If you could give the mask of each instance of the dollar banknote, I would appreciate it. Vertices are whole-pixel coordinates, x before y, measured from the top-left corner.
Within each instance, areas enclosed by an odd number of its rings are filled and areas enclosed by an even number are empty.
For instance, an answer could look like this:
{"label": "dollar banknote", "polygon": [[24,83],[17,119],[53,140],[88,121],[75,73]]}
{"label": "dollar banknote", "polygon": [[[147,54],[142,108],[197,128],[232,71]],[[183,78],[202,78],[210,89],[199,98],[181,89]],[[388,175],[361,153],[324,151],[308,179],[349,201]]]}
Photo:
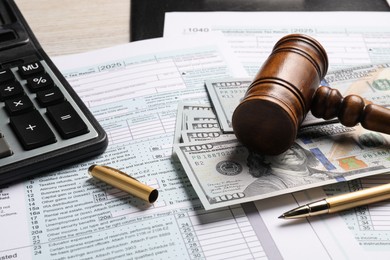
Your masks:
{"label": "dollar banknote", "polygon": [[228,133],[233,133],[232,122],[232,116],[235,109],[243,97],[249,86],[251,82],[251,79],[247,78],[245,79],[230,79],[214,81],[206,81],[205,85],[212,103],[215,110],[223,132]]}
{"label": "dollar banknote", "polygon": [[232,134],[226,134],[224,133],[220,130],[213,130],[215,131],[205,129],[201,130],[186,130],[182,131],[182,137],[183,143],[200,142],[213,141],[217,141],[234,139],[236,135]]}
{"label": "dollar banknote", "polygon": [[354,127],[346,127],[340,124],[327,124],[329,125],[314,126],[302,128],[298,136],[297,143],[312,153],[321,163],[327,170],[334,173],[338,173],[338,181],[342,181],[349,180],[390,171],[390,136],[386,134],[367,130],[358,125]]}
{"label": "dollar banknote", "polygon": [[343,96],[351,94],[356,94],[366,98],[366,96],[376,92],[388,92],[390,89],[390,64],[377,64],[373,65],[368,65],[339,70],[328,73],[325,78],[326,81],[330,87],[335,88],[339,90]]}
{"label": "dollar banknote", "polygon": [[187,130],[221,130],[220,125],[216,119],[212,120],[209,119],[205,120],[197,120],[195,121],[190,117],[188,121],[187,122]]}
{"label": "dollar banknote", "polygon": [[[310,188],[354,179],[376,174],[390,172],[390,136],[364,129],[359,125],[352,127],[345,127],[338,123],[319,124],[309,124],[300,129],[297,140],[289,150],[278,156],[266,156],[254,153],[248,150],[237,141],[233,135],[222,135],[222,129],[217,130],[217,125],[212,125],[211,118],[191,111],[183,119],[186,130],[180,129],[184,143],[174,145],[175,152],[205,208],[210,209],[261,199]],[[380,105],[388,106],[390,102],[390,67],[386,65],[370,65],[328,73],[326,80],[333,88],[337,88],[343,95],[357,94]],[[190,127],[194,123],[204,123],[204,127]],[[221,117],[217,116],[221,129],[222,123]]]}
{"label": "dollar banknote", "polygon": [[[346,128],[340,125],[321,126],[320,131],[325,134],[316,139],[312,137],[316,131],[303,134],[291,148],[281,155],[275,156],[266,156],[249,151],[235,139],[215,141],[175,144],[174,150],[198,195],[205,209],[212,209],[271,197],[311,188],[390,171],[390,150],[384,147],[369,147],[378,140],[367,140],[371,137],[363,137],[368,146],[362,147],[355,143],[354,137],[360,130],[353,128]],[[309,139],[310,145],[305,144]],[[338,136],[340,143],[336,142]]]}
{"label": "dollar banknote", "polygon": [[[338,90],[343,97],[354,94],[366,99],[367,103],[372,102],[379,105],[386,106],[388,105],[390,90],[390,64],[369,64],[362,66],[349,68],[333,71],[328,73],[322,83],[322,84]],[[326,121],[320,118],[316,118],[309,112],[302,124],[302,126],[309,126],[319,124],[336,122],[338,118]]]}
{"label": "dollar banknote", "polygon": [[[390,85],[389,81],[390,77],[390,64],[370,64],[368,65],[356,67],[329,72],[320,84],[339,90],[343,96],[353,94],[357,94],[370,101],[383,105],[384,100],[383,95],[390,94]],[[239,79],[232,79],[209,81],[206,82],[206,88],[218,119],[224,132],[232,132],[232,116],[234,111],[244,96],[247,89],[251,82],[249,78],[245,79],[241,78]],[[314,117],[309,111],[301,125],[307,126],[327,123],[322,119]],[[337,117],[332,120],[327,120],[328,123],[337,122]]]}
{"label": "dollar banknote", "polygon": [[178,143],[182,142],[181,137],[181,132],[185,130],[188,130],[188,126],[187,122],[189,117],[193,114],[198,112],[202,114],[197,114],[203,116],[208,117],[211,115],[215,118],[217,117],[216,116],[210,104],[199,104],[191,103],[179,102],[176,117],[174,139],[173,143]]}

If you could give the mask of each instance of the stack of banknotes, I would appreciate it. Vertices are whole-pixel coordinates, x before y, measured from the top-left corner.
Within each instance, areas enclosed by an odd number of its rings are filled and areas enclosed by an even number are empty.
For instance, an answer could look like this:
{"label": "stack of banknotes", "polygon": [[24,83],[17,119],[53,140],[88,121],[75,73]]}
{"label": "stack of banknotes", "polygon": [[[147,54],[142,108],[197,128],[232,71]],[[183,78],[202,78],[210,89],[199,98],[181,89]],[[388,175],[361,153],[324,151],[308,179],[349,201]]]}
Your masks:
{"label": "stack of banknotes", "polygon": [[[337,119],[330,121],[315,118],[309,113],[303,123],[295,143],[289,150],[279,156],[267,156],[250,151],[237,141],[232,128],[231,121],[232,115],[252,80],[240,78],[206,82],[205,86],[210,98],[210,104],[201,104],[179,103],[174,140],[174,155],[181,163],[205,209],[212,209],[265,198],[376,174],[389,172],[390,166],[390,135],[365,130],[359,125],[352,127],[345,127],[338,123]],[[390,64],[370,65],[330,72],[322,83],[340,91],[343,95],[356,94],[376,104],[390,107]]]}

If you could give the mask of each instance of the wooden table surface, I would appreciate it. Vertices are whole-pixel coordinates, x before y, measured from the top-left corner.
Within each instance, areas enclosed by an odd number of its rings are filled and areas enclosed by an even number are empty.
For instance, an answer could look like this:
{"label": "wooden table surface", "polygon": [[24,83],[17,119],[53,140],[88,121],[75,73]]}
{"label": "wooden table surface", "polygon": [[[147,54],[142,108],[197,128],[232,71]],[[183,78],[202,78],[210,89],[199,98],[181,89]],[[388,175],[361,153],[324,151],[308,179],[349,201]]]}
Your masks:
{"label": "wooden table surface", "polygon": [[59,0],[14,0],[32,29],[35,35],[48,55],[53,56],[83,52],[130,42],[130,0]]}

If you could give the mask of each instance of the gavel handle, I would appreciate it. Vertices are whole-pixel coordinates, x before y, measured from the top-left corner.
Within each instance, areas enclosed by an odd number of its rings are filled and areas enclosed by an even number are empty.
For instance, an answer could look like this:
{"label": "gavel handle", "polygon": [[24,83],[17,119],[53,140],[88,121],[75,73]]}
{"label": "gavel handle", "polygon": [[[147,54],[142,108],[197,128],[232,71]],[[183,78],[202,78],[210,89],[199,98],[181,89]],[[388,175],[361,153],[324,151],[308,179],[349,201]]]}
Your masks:
{"label": "gavel handle", "polygon": [[366,129],[383,133],[390,134],[390,109],[377,105],[366,102],[362,97],[355,95],[349,95],[343,98],[339,91],[325,86],[321,86],[316,91],[313,98],[311,106],[311,111],[314,116],[318,118],[322,118],[326,120],[337,117],[341,124],[350,127],[354,126],[359,123]]}

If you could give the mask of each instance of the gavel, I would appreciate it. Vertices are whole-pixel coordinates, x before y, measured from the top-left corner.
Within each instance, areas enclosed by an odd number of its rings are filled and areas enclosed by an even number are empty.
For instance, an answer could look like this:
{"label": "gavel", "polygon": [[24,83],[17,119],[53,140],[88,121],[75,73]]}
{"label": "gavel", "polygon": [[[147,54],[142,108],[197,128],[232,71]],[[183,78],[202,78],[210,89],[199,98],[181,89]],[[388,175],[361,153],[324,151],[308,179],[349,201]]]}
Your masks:
{"label": "gavel", "polygon": [[356,126],[359,122],[366,129],[390,134],[390,110],[381,106],[367,102],[361,97],[356,95],[342,96],[338,90],[320,85],[321,80],[325,77],[328,67],[328,58],[325,50],[320,43],[311,37],[300,34],[291,34],[280,39],[275,45],[270,55],[259,70],[233,114],[232,121],[233,130],[238,140],[250,150],[266,155],[278,155],[289,149],[295,140],[300,126],[310,109],[315,117],[327,120],[337,117],[340,123],[348,127]]}

